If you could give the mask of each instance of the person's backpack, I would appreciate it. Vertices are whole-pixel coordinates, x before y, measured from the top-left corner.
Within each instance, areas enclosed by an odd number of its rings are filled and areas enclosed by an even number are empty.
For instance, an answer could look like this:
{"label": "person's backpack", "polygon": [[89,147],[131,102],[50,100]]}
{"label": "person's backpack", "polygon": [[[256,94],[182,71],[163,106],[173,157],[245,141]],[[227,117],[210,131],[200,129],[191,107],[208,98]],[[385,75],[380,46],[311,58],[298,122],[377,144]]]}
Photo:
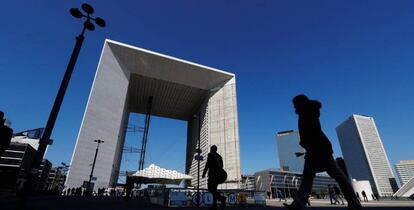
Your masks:
{"label": "person's backpack", "polygon": [[223,168],[223,164],[222,166],[218,160],[216,155],[214,155],[218,164],[218,166],[220,166],[219,170],[217,172],[217,181],[216,179],[217,183],[219,183],[220,184],[225,182],[227,178],[227,176],[228,176],[226,171]]}

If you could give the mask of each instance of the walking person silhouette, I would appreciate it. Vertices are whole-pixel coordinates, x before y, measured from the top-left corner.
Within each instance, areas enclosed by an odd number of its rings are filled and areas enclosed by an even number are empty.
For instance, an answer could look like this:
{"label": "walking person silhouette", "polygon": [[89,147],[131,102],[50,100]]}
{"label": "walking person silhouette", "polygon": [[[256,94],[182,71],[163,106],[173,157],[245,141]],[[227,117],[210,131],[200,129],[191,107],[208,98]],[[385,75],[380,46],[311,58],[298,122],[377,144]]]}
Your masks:
{"label": "walking person silhouette", "polygon": [[204,179],[207,172],[208,170],[208,190],[213,196],[213,201],[212,208],[213,210],[217,209],[217,198],[221,203],[221,207],[224,208],[226,204],[226,198],[225,196],[221,196],[217,189],[218,185],[224,182],[227,178],[227,173],[224,171],[223,166],[223,162],[222,158],[217,152],[217,146],[213,145],[210,149],[210,153],[208,155],[207,160],[202,176]]}
{"label": "walking person silhouette", "polygon": [[4,151],[9,147],[13,133],[13,130],[7,126],[6,125],[6,120],[4,117],[4,112],[2,111],[0,111],[0,157]]}
{"label": "walking person silhouette", "polygon": [[301,210],[305,208],[305,204],[312,189],[313,181],[316,173],[325,171],[333,178],[337,181],[343,193],[345,198],[348,202],[348,210],[359,210],[363,208],[357,198],[350,182],[336,163],[333,157],[333,153],[332,146],[329,140],[323,132],[319,120],[321,106],[321,103],[315,100],[310,100],[306,95],[298,95],[293,98],[293,103],[295,111],[298,116],[298,126],[300,137],[300,145],[306,150],[305,157],[305,162],[303,172],[303,178],[298,193],[295,195],[294,200],[291,204],[284,203],[284,206],[291,210]]}

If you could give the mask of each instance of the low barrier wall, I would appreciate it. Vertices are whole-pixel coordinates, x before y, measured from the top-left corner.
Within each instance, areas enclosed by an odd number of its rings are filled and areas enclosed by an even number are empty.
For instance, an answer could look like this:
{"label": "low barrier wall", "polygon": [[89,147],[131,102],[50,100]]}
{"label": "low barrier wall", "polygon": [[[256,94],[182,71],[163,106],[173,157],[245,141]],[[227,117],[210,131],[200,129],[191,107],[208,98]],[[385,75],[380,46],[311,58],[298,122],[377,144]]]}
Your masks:
{"label": "low barrier wall", "polygon": [[[200,206],[208,207],[212,205],[213,201],[213,195],[206,190],[208,189],[200,189],[200,195],[198,196],[196,189],[168,188],[166,189],[148,189],[135,191],[132,196],[139,197],[148,201],[155,204],[171,207],[191,207],[197,205],[197,198],[199,198]],[[238,206],[251,205],[266,206],[266,195],[264,191],[256,191],[234,190],[218,190],[222,195],[226,196],[226,205],[231,206]],[[222,205],[218,200],[217,205]]]}

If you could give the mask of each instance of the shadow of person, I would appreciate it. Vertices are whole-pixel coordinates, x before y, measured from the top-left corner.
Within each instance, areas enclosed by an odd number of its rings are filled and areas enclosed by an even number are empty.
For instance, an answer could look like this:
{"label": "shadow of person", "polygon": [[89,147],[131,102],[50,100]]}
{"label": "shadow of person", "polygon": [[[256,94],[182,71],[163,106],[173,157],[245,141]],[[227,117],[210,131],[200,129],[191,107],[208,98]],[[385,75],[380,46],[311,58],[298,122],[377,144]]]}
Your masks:
{"label": "shadow of person", "polygon": [[225,170],[223,168],[223,162],[222,158],[217,152],[217,147],[218,146],[214,145],[210,147],[210,153],[208,154],[207,161],[202,175],[203,179],[208,171],[208,190],[213,196],[213,200],[212,209],[217,209],[217,198],[221,203],[221,207],[224,208],[226,204],[226,197],[221,195],[220,194],[217,189],[218,185],[222,183],[224,183],[227,178],[227,174]]}
{"label": "shadow of person", "polygon": [[298,116],[298,126],[300,138],[300,145],[306,150],[305,157],[305,163],[303,171],[303,178],[297,194],[295,195],[294,200],[290,205],[285,203],[283,205],[289,209],[301,210],[304,209],[310,193],[312,189],[313,181],[316,173],[325,171],[333,178],[337,181],[348,203],[348,209],[353,210],[357,210],[362,209],[360,202],[356,197],[355,193],[351,184],[345,175],[336,163],[333,157],[333,152],[331,143],[322,130],[319,118],[322,105],[319,101],[311,100],[306,95],[298,95],[293,98],[293,103],[295,111]]}

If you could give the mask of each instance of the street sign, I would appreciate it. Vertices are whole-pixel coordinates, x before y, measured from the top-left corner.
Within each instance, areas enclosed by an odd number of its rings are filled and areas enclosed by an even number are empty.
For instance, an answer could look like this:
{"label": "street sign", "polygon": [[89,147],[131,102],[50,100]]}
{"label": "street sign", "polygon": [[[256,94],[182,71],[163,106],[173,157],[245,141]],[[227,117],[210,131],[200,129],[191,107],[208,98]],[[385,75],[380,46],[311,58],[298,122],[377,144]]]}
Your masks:
{"label": "street sign", "polygon": [[97,177],[92,177],[91,181],[96,181],[97,179]]}
{"label": "street sign", "polygon": [[232,193],[231,193],[227,195],[227,199],[229,204],[232,205],[236,205],[237,201],[236,194]]}
{"label": "street sign", "polygon": [[169,206],[185,206],[187,202],[186,192],[180,192],[170,191],[169,194],[170,197],[169,202]]}
{"label": "street sign", "polygon": [[204,157],[201,155],[196,155],[195,158],[195,160],[200,161],[202,161]]}
{"label": "street sign", "polygon": [[266,196],[264,192],[254,192],[254,197],[253,195],[255,202],[255,204],[257,204],[261,205],[266,204]]}
{"label": "street sign", "polygon": [[213,201],[213,195],[210,193],[208,192],[206,192],[202,194],[203,202],[205,205],[212,205]]}
{"label": "street sign", "polygon": [[86,189],[90,191],[92,191],[94,187],[94,183],[88,181],[84,181],[82,186]]}
{"label": "street sign", "polygon": [[203,202],[202,196],[201,193],[197,193],[197,192],[193,194],[192,197],[192,201],[194,205],[197,205],[197,198],[199,201],[200,206]]}

